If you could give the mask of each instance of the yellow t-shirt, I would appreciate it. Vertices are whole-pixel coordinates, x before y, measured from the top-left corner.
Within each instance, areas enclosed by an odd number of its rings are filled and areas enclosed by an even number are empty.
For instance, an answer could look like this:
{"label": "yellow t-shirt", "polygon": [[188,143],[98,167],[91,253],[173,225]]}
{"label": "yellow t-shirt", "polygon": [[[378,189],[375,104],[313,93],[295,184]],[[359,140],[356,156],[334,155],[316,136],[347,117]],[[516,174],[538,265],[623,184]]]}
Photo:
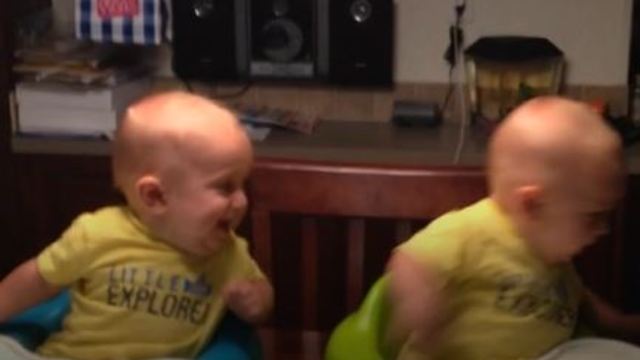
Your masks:
{"label": "yellow t-shirt", "polygon": [[[516,232],[509,220],[492,200],[486,199],[461,210],[451,212],[437,219],[405,243],[399,246],[398,251],[409,253],[417,260],[440,275],[445,282],[446,314],[448,322],[432,359],[462,360],[533,359],[572,336],[581,299],[582,286],[572,264],[548,266],[535,257],[524,241]],[[425,355],[418,352],[409,340],[401,352],[399,359],[426,359]]]}
{"label": "yellow t-shirt", "polygon": [[52,284],[70,287],[71,309],[64,321],[62,330],[52,335],[38,350],[43,355],[76,359],[136,359],[166,356],[179,357],[194,357],[208,341],[226,308],[219,294],[222,288],[229,280],[241,278],[263,278],[264,276],[248,253],[246,242],[236,236],[211,258],[197,260],[187,257],[167,244],[153,237],[126,207],[107,207],[92,213],[86,213],[79,216],[57,241],[53,243],[38,256],[37,263],[43,277]]}

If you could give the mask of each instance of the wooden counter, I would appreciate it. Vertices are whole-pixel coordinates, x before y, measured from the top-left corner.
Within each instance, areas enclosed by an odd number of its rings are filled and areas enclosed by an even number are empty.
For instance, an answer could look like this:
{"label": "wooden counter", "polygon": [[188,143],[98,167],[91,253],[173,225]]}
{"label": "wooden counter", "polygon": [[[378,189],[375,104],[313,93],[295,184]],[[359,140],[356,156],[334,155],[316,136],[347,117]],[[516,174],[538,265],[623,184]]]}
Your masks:
{"label": "wooden counter", "polygon": [[[254,142],[257,157],[308,160],[335,161],[374,164],[441,166],[455,165],[472,166],[483,166],[486,152],[487,135],[473,128],[466,129],[464,145],[458,162],[453,162],[460,136],[460,127],[456,124],[446,124],[437,128],[408,128],[396,127],[389,123],[361,122],[321,121],[313,134],[308,135],[282,129],[274,129],[264,141]],[[20,154],[89,155],[106,156],[109,152],[109,142],[104,140],[84,139],[69,139],[34,137],[16,137],[12,139],[12,152]],[[628,167],[631,174],[640,174],[640,144],[634,144],[625,150]]]}
{"label": "wooden counter", "polygon": [[[355,162],[422,165],[452,165],[460,128],[454,124],[433,128],[399,128],[388,123],[364,122],[321,121],[313,134],[308,135],[282,129],[273,129],[265,141],[254,142],[256,153],[258,157]],[[106,156],[109,151],[109,142],[104,140],[50,138],[40,137],[16,137],[11,140],[14,153],[25,154],[88,155]],[[475,132],[467,132],[468,134],[459,164],[476,166],[483,164],[485,142],[485,137]]]}

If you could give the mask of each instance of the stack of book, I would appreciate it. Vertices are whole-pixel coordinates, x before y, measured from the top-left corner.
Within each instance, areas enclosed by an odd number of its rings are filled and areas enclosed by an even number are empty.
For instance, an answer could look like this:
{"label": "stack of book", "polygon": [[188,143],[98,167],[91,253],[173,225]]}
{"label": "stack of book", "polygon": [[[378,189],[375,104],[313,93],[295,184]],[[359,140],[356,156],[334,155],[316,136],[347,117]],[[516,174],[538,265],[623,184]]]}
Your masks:
{"label": "stack of book", "polygon": [[147,78],[123,81],[115,85],[85,85],[43,82],[21,82],[16,85],[15,97],[17,105],[17,132],[21,134],[56,135],[87,136],[111,136],[116,127],[118,120],[129,104],[146,93],[150,87],[150,82]]}
{"label": "stack of book", "polygon": [[22,134],[88,136],[108,136],[112,134],[121,115],[129,104],[149,91],[151,83],[148,76],[149,67],[143,63],[140,49],[136,48],[106,45],[70,40],[64,41],[44,41],[29,47],[18,49],[15,54],[16,61],[13,66],[13,70],[20,80],[16,86],[14,99],[16,104],[14,124],[16,132]]}

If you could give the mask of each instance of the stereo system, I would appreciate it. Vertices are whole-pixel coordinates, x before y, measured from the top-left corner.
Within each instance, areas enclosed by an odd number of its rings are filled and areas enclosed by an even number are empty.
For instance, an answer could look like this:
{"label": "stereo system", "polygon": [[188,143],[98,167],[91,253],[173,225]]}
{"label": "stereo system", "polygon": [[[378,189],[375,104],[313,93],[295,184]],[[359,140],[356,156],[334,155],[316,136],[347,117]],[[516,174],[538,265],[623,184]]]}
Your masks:
{"label": "stereo system", "polygon": [[177,76],[185,79],[208,80],[227,82],[254,80],[295,80],[347,85],[370,86],[388,86],[392,85],[394,13],[393,0],[173,0],[172,4],[173,22],[173,69]]}

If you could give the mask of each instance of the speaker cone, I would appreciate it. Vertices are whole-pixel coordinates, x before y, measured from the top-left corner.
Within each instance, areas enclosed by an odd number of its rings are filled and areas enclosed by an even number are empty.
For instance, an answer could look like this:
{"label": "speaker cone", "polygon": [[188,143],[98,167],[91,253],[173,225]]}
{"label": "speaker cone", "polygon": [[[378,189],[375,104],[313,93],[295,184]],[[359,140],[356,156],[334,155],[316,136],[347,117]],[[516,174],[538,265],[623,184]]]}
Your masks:
{"label": "speaker cone", "polygon": [[350,8],[350,12],[353,18],[356,22],[361,23],[367,20],[371,17],[372,11],[372,4],[367,0],[357,0],[352,3]]}
{"label": "speaker cone", "polygon": [[214,0],[195,0],[193,4],[193,7],[194,13],[197,17],[201,18],[205,18],[211,15],[215,9]]}
{"label": "speaker cone", "polygon": [[303,33],[299,26],[288,18],[279,18],[266,23],[262,30],[260,42],[262,47],[262,51],[267,59],[279,62],[285,62],[293,60],[299,54],[302,49],[304,41]]}

